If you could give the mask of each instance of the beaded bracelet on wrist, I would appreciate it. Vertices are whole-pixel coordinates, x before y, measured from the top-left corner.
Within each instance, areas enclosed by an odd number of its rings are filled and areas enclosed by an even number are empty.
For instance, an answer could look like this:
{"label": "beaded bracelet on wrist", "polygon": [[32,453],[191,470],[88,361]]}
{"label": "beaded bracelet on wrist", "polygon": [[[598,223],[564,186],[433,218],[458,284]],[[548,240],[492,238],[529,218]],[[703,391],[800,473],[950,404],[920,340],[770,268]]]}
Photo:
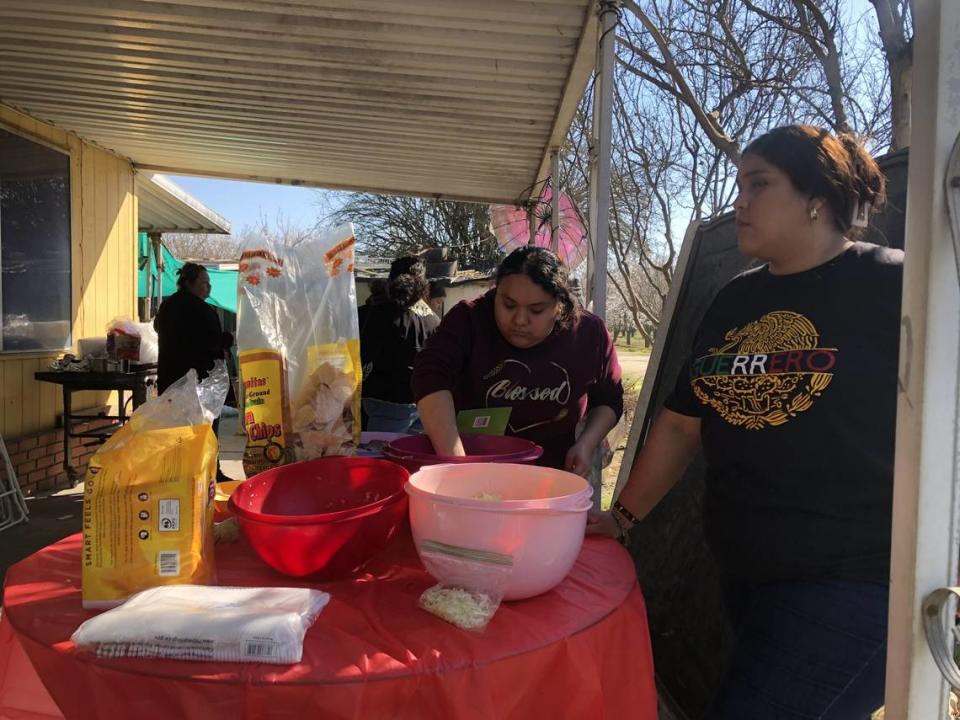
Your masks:
{"label": "beaded bracelet on wrist", "polygon": [[641,521],[617,499],[613,506],[613,510],[633,525],[637,524]]}
{"label": "beaded bracelet on wrist", "polygon": [[615,539],[623,546],[628,548],[629,540],[629,536],[628,532],[629,528],[625,528],[618,513],[614,512],[611,515],[618,529],[618,537]]}

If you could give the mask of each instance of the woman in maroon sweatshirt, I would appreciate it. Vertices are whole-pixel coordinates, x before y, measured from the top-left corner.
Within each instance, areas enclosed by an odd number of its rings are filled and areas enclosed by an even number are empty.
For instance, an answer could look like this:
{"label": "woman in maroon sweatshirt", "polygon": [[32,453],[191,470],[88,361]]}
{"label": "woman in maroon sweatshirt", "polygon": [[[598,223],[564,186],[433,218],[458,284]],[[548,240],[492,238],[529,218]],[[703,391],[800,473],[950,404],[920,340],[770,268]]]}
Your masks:
{"label": "woman in maroon sweatshirt", "polygon": [[[474,301],[461,302],[448,313],[415,362],[411,385],[424,427],[439,455],[465,455],[456,425],[456,411],[492,407],[511,407],[507,433],[530,440],[545,448],[540,464],[586,475],[592,454],[623,413],[623,392],[619,362],[607,330],[600,318],[579,308],[569,286],[567,270],[555,254],[543,248],[527,247],[511,252],[498,269],[495,288]],[[575,435],[579,421],[586,418],[580,437]]]}

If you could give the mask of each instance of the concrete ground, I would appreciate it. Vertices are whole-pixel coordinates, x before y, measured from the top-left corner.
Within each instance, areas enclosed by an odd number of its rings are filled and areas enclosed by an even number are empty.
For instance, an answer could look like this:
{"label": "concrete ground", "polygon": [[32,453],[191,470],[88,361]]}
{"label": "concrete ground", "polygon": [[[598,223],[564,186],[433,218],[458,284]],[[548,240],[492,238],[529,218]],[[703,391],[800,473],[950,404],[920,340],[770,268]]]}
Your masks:
{"label": "concrete ground", "polygon": [[[83,487],[81,482],[76,488],[60,491],[51,495],[28,497],[26,503],[30,513],[28,521],[4,530],[0,535],[0,582],[5,575],[7,568],[38,550],[82,529]],[[239,416],[225,417],[221,420],[219,436],[221,448],[221,470],[228,476],[235,479],[243,479],[242,457],[246,438],[240,426]]]}
{"label": "concrete ground", "polygon": [[4,577],[8,567],[44,547],[81,530],[82,524],[83,496],[81,483],[77,488],[60,491],[52,495],[26,498],[26,503],[30,514],[28,521],[4,530],[0,536],[0,580]]}
{"label": "concrete ground", "polygon": [[246,435],[241,426],[239,415],[232,416],[224,415],[221,419],[219,427],[220,457],[221,469],[224,474],[233,479],[245,479],[245,474],[242,465],[242,459],[246,441]]}

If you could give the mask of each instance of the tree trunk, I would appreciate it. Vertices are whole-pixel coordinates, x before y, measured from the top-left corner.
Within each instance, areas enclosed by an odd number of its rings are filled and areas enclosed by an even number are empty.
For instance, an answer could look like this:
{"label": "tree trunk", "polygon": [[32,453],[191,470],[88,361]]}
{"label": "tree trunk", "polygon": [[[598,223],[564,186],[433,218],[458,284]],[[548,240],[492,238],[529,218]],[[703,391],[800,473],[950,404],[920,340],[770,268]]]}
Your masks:
{"label": "tree trunk", "polygon": [[890,73],[892,138],[891,143],[891,151],[910,146],[910,113],[912,82],[912,37],[908,38],[905,31],[907,19],[899,12],[895,0],[871,0],[877,16],[882,46]]}
{"label": "tree trunk", "polygon": [[891,150],[897,150],[910,146],[911,117],[912,75],[912,57],[904,57],[890,65],[891,105],[891,136]]}

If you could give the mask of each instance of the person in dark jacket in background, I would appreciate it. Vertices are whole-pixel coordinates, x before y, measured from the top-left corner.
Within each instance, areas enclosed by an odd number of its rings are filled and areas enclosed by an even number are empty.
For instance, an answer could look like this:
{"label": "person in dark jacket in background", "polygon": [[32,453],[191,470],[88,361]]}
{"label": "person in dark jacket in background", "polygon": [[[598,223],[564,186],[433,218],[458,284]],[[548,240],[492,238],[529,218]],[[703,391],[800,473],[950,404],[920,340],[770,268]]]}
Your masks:
{"label": "person in dark jacket in background", "polygon": [[366,300],[364,305],[359,307],[358,312],[359,324],[362,329],[365,322],[366,314],[371,306],[379,305],[387,301],[386,292],[387,281],[383,279],[375,279],[369,284],[370,293]]}
{"label": "person in dark jacket in background", "polygon": [[[213,367],[216,360],[224,359],[226,351],[233,345],[232,335],[223,332],[217,312],[206,301],[212,291],[208,271],[197,263],[186,263],[178,270],[177,291],[163,301],[154,320],[154,326],[158,334],[158,393],[162,394],[168,387],[181,378],[192,368],[196,371],[198,380],[204,379]],[[217,479],[222,482],[230,479],[221,472],[218,460]],[[214,422],[214,432],[218,431],[219,421],[218,417]]]}
{"label": "person in dark jacket in background", "polygon": [[444,309],[446,294],[445,288],[441,285],[439,281],[429,281],[429,297],[427,301],[431,308],[438,317],[442,319],[444,313]]}
{"label": "person in dark jacket in background", "polygon": [[159,344],[158,359],[158,392],[162,394],[169,386],[182,377],[192,368],[197,372],[198,380],[205,378],[216,360],[224,358],[225,352],[233,343],[229,334],[223,333],[218,315],[212,306],[205,302],[211,291],[209,275],[204,267],[195,263],[187,263],[178,271],[177,292],[163,300],[153,324],[157,331]]}
{"label": "person in dark jacket in background", "polygon": [[364,306],[360,313],[360,335],[363,372],[362,403],[369,431],[404,432],[419,428],[419,420],[410,385],[414,358],[439,325],[439,319],[425,302],[428,286],[423,262],[415,256],[404,256],[392,262],[383,301]]}

